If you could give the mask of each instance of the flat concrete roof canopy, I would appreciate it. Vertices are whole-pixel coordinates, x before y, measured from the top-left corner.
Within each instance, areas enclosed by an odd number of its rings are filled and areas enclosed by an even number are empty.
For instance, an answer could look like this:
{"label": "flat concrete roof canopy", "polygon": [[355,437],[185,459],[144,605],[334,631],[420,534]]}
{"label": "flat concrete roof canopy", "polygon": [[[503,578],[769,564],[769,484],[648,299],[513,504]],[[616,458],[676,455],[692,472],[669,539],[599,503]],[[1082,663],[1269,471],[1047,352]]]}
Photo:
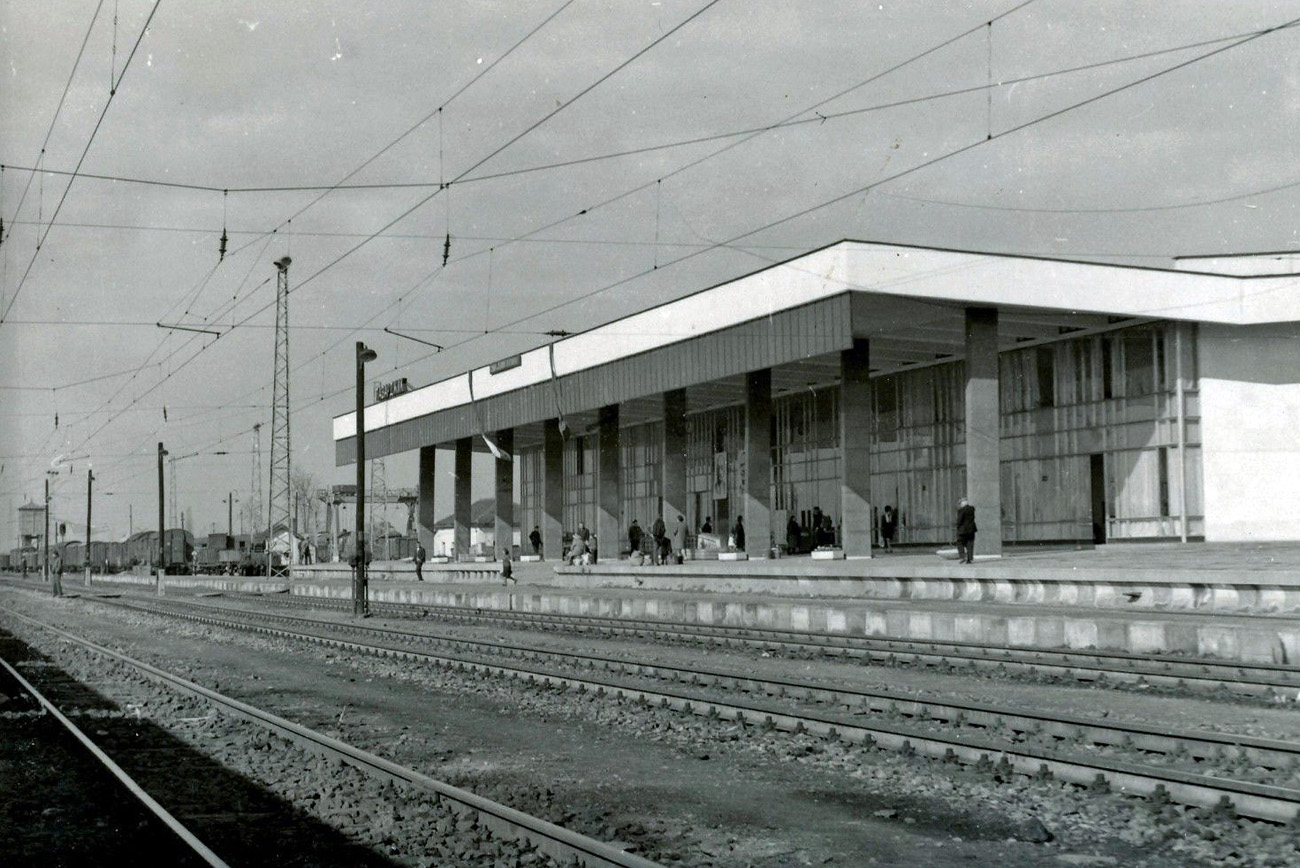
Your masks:
{"label": "flat concrete roof canopy", "polygon": [[[1197,262],[1182,262],[1179,269],[1161,269],[844,241],[520,354],[515,364],[494,374],[491,366],[478,367],[365,408],[368,454],[377,457],[509,427],[516,429],[516,450],[541,443],[541,421],[561,415],[579,433],[595,425],[597,407],[618,402],[621,426],[661,418],[661,392],[685,387],[689,412],[742,401],[745,371],[771,367],[774,395],[836,381],[839,353],[857,338],[870,338],[873,376],[963,357],[965,308],[997,307],[1000,347],[1007,349],[1128,322],[1169,319],[1236,325],[1300,320],[1300,297],[1286,290],[1300,286],[1300,276],[1243,270],[1231,275],[1194,270]],[[354,461],[355,412],[333,419],[337,465]]]}

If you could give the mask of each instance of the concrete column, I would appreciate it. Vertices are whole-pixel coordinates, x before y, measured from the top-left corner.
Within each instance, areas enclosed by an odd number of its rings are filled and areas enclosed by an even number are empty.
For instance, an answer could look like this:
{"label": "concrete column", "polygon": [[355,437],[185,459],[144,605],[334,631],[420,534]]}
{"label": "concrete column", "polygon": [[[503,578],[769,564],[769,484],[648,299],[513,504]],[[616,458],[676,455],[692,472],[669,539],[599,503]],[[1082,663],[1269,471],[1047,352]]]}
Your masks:
{"label": "concrete column", "polygon": [[[662,457],[660,486],[663,518],[667,527],[673,527],[677,515],[687,516],[686,452],[687,446],[686,393],[684,389],[665,392],[663,396],[664,422],[664,452]],[[656,516],[648,516],[644,523],[644,529],[648,534]]]}
{"label": "concrete column", "polygon": [[471,476],[472,472],[472,438],[467,437],[458,439],[455,444],[453,525],[454,529],[454,547],[456,560],[470,560],[472,510]]}
{"label": "concrete column", "polygon": [[559,561],[563,554],[563,505],[564,501],[563,480],[563,440],[556,418],[544,421],[543,471],[543,513],[541,523],[541,532],[543,540],[543,553],[546,560]]}
{"label": "concrete column", "polygon": [[751,559],[767,557],[770,553],[771,527],[771,455],[772,377],[770,367],[746,374],[745,480],[742,515],[746,532],[746,551]]}
{"label": "concrete column", "polygon": [[514,477],[514,444],[513,429],[501,429],[496,434],[496,443],[509,457],[504,460],[495,460],[495,542],[498,559],[505,553],[511,553],[514,531],[513,487]]}
{"label": "concrete column", "polygon": [[872,558],[871,543],[874,523],[871,499],[870,453],[872,412],[869,373],[869,342],[864,339],[855,339],[853,348],[841,351],[840,433],[841,447],[841,526],[842,544],[846,557]]}
{"label": "concrete column", "polygon": [[621,462],[619,432],[619,405],[601,406],[598,418],[598,461],[596,534],[598,541],[597,554],[600,561],[612,563],[618,559],[624,535],[621,526]]}
{"label": "concrete column", "polygon": [[[998,311],[993,308],[968,307],[965,314],[966,373],[965,404],[966,497],[975,508],[977,525],[976,550],[979,554],[1000,555],[1002,550],[1000,471],[1000,433],[998,335]],[[954,515],[956,507],[954,503],[951,508]]]}
{"label": "concrete column", "polygon": [[423,545],[429,557],[435,554],[434,540],[436,516],[434,499],[436,472],[435,466],[436,446],[420,447],[419,453],[417,518],[416,527],[418,542]]}

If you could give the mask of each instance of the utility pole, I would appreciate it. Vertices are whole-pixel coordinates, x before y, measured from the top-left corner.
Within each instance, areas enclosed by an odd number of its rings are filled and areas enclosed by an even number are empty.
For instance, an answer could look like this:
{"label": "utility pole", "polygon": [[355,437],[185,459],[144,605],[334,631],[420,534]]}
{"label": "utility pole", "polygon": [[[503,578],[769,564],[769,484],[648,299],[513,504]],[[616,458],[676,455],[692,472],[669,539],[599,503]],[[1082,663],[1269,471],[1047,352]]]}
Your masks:
{"label": "utility pole", "polygon": [[270,545],[277,523],[282,524],[290,538],[286,566],[294,562],[296,551],[292,536],[293,528],[291,510],[291,451],[289,405],[289,346],[288,271],[291,261],[288,255],[276,261],[277,275],[275,346],[273,380],[272,431],[270,469],[270,493],[267,546],[267,578],[272,576]]}
{"label": "utility pole", "polygon": [[227,537],[233,537],[233,491],[228,493],[227,505],[228,503],[228,520]]}
{"label": "utility pole", "polygon": [[365,489],[365,468],[364,369],[365,364],[376,359],[378,355],[359,340],[356,344],[355,435],[356,447],[356,479],[357,483],[354,548],[356,564],[354,572],[353,597],[353,614],[364,618],[368,613],[366,565],[366,541],[364,537]]}
{"label": "utility pole", "polygon": [[170,475],[170,501],[169,522],[173,528],[183,525],[183,519],[178,517],[177,476],[176,470],[177,458],[173,456],[168,459]]}
{"label": "utility pole", "polygon": [[157,592],[160,597],[164,594],[165,555],[164,492],[164,458],[169,454],[160,441],[157,446],[158,452],[157,464],[158,472],[158,514],[159,534],[157,584]]}
{"label": "utility pole", "polygon": [[85,574],[84,579],[87,589],[91,586],[92,567],[91,550],[92,530],[91,532],[93,483],[93,471],[88,467],[87,476],[87,501],[86,524],[86,539],[84,553]]}
{"label": "utility pole", "polygon": [[49,477],[48,472],[45,479],[44,500],[44,534],[42,538],[43,544],[43,579],[48,583],[51,577],[49,553],[50,507]]}

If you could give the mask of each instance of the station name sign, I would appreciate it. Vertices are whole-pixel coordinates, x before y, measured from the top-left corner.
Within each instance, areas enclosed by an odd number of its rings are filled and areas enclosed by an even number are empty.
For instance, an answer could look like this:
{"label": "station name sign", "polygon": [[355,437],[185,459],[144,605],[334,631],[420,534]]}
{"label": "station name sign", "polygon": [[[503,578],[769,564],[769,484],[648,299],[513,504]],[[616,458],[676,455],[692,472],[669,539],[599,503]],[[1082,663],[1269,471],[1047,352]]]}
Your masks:
{"label": "station name sign", "polygon": [[384,401],[410,391],[410,386],[407,378],[404,377],[387,383],[377,383],[375,386],[375,401]]}
{"label": "station name sign", "polygon": [[517,354],[515,355],[492,363],[489,367],[489,373],[494,375],[521,366],[521,355]]}

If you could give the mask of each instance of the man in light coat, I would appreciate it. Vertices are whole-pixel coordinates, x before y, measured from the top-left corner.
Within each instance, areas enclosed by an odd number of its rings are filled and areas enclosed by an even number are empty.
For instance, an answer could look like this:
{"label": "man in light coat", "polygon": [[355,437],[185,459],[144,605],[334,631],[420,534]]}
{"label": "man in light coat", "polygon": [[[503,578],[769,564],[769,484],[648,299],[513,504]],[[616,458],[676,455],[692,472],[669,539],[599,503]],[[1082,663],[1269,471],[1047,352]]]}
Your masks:
{"label": "man in light coat", "polygon": [[677,563],[681,563],[684,558],[684,551],[686,539],[686,529],[683,516],[678,514],[676,524],[671,533],[671,549]]}

